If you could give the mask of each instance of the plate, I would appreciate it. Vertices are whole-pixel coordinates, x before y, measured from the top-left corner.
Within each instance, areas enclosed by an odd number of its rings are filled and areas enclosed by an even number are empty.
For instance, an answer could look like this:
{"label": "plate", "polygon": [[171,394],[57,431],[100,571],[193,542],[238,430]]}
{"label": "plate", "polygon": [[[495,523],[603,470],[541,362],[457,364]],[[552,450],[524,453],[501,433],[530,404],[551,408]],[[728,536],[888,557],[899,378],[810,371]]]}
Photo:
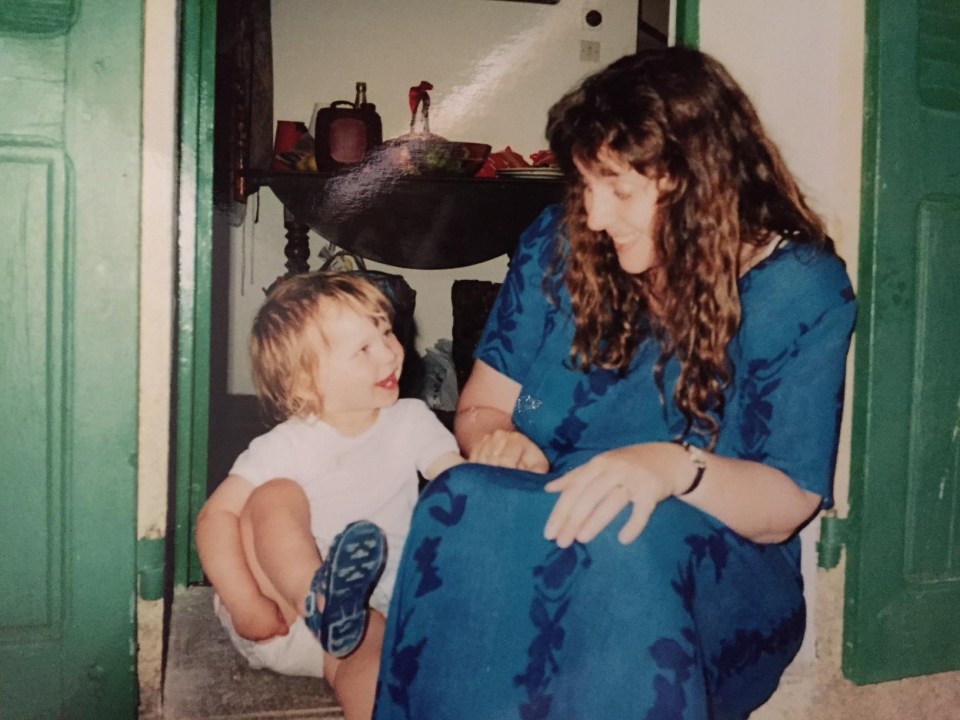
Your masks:
{"label": "plate", "polygon": [[556,167],[522,167],[520,168],[505,168],[497,170],[497,177],[502,178],[528,178],[551,179],[559,179],[563,177],[562,171]]}

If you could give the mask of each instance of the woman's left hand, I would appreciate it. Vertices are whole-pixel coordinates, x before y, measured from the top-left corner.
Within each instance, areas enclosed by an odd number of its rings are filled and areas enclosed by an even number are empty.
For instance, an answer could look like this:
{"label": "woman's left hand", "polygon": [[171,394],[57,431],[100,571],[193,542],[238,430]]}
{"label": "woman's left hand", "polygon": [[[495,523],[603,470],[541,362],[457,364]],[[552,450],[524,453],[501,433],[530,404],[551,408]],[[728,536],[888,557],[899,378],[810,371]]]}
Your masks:
{"label": "woman's left hand", "polygon": [[684,468],[681,447],[671,443],[648,443],[620,448],[599,454],[583,465],[548,483],[544,488],[550,492],[559,492],[560,496],[545,526],[544,536],[564,548],[577,541],[585,544],[597,536],[629,503],[633,503],[633,512],[617,536],[621,543],[628,544],[639,536],[657,504],[675,494],[678,466]]}

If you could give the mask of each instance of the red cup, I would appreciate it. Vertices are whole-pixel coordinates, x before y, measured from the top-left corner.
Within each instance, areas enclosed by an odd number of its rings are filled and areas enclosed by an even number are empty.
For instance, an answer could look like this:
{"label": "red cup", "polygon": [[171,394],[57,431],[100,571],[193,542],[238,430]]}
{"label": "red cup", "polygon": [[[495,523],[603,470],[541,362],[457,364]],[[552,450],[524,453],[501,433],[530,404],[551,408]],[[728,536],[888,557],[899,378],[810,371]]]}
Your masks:
{"label": "red cup", "polygon": [[279,120],[276,124],[276,130],[272,170],[291,170],[291,165],[283,160],[281,156],[293,150],[302,136],[309,131],[303,122],[286,120]]}

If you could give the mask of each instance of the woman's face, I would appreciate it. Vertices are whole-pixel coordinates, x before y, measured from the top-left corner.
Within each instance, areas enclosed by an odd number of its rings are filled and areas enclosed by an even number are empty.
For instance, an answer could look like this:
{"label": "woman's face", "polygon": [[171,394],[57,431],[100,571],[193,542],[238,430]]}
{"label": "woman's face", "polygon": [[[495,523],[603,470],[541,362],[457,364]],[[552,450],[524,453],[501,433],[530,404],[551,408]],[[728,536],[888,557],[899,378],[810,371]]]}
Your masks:
{"label": "woman's face", "polygon": [[661,185],[660,181],[639,173],[617,155],[606,149],[600,149],[596,162],[589,164],[574,160],[584,184],[584,203],[587,215],[587,226],[595,232],[604,232],[611,238],[622,269],[631,274],[642,273],[659,263],[652,234]]}

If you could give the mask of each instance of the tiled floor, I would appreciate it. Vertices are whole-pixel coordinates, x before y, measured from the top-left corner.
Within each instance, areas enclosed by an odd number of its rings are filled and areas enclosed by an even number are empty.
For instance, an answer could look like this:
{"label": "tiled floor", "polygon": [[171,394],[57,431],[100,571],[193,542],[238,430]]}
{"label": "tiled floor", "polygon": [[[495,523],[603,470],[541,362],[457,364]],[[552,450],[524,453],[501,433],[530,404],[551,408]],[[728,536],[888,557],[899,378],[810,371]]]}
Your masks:
{"label": "tiled floor", "polygon": [[342,714],[328,685],[319,679],[286,677],[262,670],[252,670],[236,652],[214,616],[212,608],[212,590],[208,587],[192,587],[175,592],[171,619],[169,648],[164,687],[163,720],[248,720],[259,719],[342,720]]}

